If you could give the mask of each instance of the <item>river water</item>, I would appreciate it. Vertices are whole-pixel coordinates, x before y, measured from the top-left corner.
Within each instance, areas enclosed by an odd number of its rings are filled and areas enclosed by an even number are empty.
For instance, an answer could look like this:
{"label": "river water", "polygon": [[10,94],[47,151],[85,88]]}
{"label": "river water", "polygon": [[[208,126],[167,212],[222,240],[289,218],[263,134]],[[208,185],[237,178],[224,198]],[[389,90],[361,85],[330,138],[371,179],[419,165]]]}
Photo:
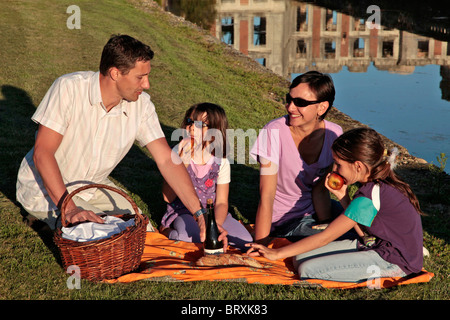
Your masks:
{"label": "river water", "polygon": [[[350,117],[370,126],[385,136],[408,149],[409,153],[439,166],[436,158],[443,152],[450,158],[450,26],[448,6],[433,0],[404,2],[351,0],[341,1],[316,1],[310,2],[286,0],[211,0],[202,2],[205,7],[204,14],[191,15],[184,1],[163,1],[167,9],[202,26],[224,42],[246,54],[273,71],[289,80],[296,76],[309,70],[317,70],[331,75],[335,83],[336,91],[335,106]],[[445,171],[450,173],[450,160]]]}
{"label": "river water", "polygon": [[[410,154],[438,165],[436,157],[441,153],[446,153],[450,157],[450,102],[441,98],[440,81],[440,67],[436,65],[430,65],[415,67],[414,72],[406,75],[392,73],[378,70],[371,64],[366,73],[353,73],[345,70],[332,75],[337,91],[335,104],[337,108],[354,119],[368,125],[392,140],[407,148]],[[449,172],[450,162],[445,171]]]}

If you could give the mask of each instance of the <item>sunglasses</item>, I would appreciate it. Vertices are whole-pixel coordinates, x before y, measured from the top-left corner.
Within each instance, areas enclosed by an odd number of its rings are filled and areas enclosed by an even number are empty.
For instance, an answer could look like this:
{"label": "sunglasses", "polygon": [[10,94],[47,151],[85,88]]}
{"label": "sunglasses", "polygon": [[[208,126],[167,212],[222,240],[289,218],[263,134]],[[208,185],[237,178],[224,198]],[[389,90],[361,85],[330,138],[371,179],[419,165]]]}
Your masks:
{"label": "sunglasses", "polygon": [[314,104],[322,102],[320,101],[311,101],[305,100],[301,98],[293,98],[288,92],[286,95],[286,103],[289,105],[292,101],[296,107],[305,107]]}
{"label": "sunglasses", "polygon": [[[195,121],[190,118],[187,118],[186,121],[186,126],[190,126],[190,125],[194,124],[195,126],[200,128],[201,127],[208,127],[208,124],[206,122],[200,121]],[[201,126],[200,125],[201,122]]]}

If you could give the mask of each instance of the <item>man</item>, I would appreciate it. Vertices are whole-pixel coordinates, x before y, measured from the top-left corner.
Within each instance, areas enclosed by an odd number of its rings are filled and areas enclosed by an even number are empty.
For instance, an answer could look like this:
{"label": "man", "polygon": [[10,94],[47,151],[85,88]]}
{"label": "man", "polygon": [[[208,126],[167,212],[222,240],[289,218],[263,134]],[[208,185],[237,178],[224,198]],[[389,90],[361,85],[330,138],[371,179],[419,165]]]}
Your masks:
{"label": "man", "polygon": [[[153,103],[144,91],[150,87],[148,78],[151,68],[150,61],[154,54],[150,47],[127,35],[118,35],[110,38],[102,53],[99,72],[86,71],[64,75],[55,81],[43,99],[32,118],[39,126],[34,147],[23,160],[19,170],[17,185],[17,199],[29,214],[46,222],[53,230],[59,226],[58,218],[64,198],[75,189],[83,185],[97,183],[113,185],[108,176],[128,152],[135,141],[149,150],[162,175],[190,211],[197,216],[203,242],[205,234],[204,210],[201,206],[191,181],[183,164],[175,164],[171,157],[172,150],[168,145],[161,128]],[[74,224],[84,221],[104,222],[97,214],[108,211],[131,211],[130,204],[117,193],[101,189],[90,188],[75,195],[67,205],[66,216],[67,223]]]}

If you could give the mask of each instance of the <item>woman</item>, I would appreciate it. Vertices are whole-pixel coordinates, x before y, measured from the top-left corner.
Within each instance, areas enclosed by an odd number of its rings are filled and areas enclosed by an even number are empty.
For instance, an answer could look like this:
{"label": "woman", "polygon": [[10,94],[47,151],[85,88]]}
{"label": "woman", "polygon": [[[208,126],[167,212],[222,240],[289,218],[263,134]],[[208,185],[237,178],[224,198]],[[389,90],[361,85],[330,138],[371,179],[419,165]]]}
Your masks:
{"label": "woman", "polygon": [[[255,224],[255,241],[260,243],[267,244],[272,236],[294,238],[307,236],[320,232],[320,228],[314,229],[313,225],[326,222],[333,216],[340,213],[339,205],[333,206],[329,192],[324,185],[324,179],[333,161],[332,157],[331,146],[334,140],[342,134],[342,128],[337,124],[324,120],[334,101],[335,91],[331,77],[316,71],[310,71],[295,78],[286,97],[286,105],[287,115],[269,122],[260,133],[250,153],[260,162],[260,201],[258,207]],[[332,214],[333,207],[338,212]]]}

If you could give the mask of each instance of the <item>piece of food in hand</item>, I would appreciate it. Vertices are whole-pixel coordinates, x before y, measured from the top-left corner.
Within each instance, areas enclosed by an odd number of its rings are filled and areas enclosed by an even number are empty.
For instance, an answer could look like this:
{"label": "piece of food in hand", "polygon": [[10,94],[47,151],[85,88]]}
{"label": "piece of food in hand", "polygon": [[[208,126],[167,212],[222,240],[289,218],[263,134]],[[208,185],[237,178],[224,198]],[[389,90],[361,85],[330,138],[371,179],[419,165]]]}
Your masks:
{"label": "piece of food in hand", "polygon": [[214,255],[210,255],[204,256],[197,260],[196,263],[197,266],[206,266],[210,267],[221,266],[248,266],[258,268],[263,268],[263,266],[256,260],[250,257],[245,256],[237,254],[230,254],[226,253],[224,254]]}
{"label": "piece of food in hand", "polygon": [[339,190],[344,184],[345,182],[344,178],[340,175],[334,172],[332,173],[331,173],[328,179],[328,185],[331,189],[335,190]]}
{"label": "piece of food in hand", "polygon": [[319,230],[323,230],[327,228],[328,226],[328,224],[320,224],[312,226],[312,229]]}

